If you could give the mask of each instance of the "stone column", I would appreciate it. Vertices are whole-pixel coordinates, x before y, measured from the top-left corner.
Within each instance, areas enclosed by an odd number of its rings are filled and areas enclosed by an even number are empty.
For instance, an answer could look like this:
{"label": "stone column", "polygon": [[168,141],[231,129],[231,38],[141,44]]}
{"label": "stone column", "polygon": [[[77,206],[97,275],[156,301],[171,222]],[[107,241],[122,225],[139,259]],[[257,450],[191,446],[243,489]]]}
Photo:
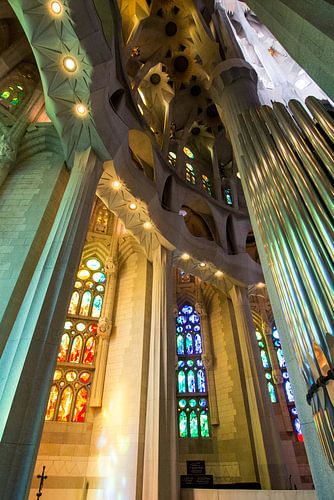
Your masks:
{"label": "stone column", "polygon": [[114,302],[117,280],[117,275],[118,265],[117,260],[118,238],[118,233],[117,229],[119,220],[115,218],[114,229],[112,235],[112,245],[110,253],[105,264],[105,271],[107,276],[107,280],[103,304],[100,319],[99,319],[97,336],[98,340],[96,364],[90,399],[90,407],[102,407],[102,400],[105,376],[110,337],[112,329],[112,325]]}
{"label": "stone column", "polygon": [[90,150],[81,153],[77,153],[71,175],[48,238],[22,303],[15,323],[8,337],[0,362],[1,386],[0,413],[1,417],[0,426],[1,445],[0,452],[0,488],[3,500],[26,498],[28,492],[44,421],[45,412],[58,351],[62,329],[86,233],[96,188],[102,169],[101,164]]}
{"label": "stone column", "polygon": [[203,345],[202,359],[206,370],[208,386],[208,394],[210,413],[210,425],[219,425],[219,418],[217,400],[214,371],[214,360],[211,341],[210,328],[206,309],[203,302],[198,302],[195,307],[196,310],[200,316]]}
{"label": "stone column", "polygon": [[176,461],[177,457],[176,448],[177,439],[176,435],[175,380],[175,338],[174,325],[172,317],[173,313],[172,286],[170,278],[172,274],[171,254],[164,248],[160,246],[153,251],[153,272],[152,305],[147,400],[145,440],[143,481],[143,499],[158,500],[178,499],[178,478]]}
{"label": "stone column", "polygon": [[31,48],[25,36],[22,36],[5,50],[2,54],[0,58],[0,78],[2,78],[21,61],[30,54]]}
{"label": "stone column", "polygon": [[286,489],[287,485],[287,477],[279,445],[277,433],[274,427],[273,421],[270,417],[272,410],[264,378],[257,375],[262,372],[262,366],[257,343],[246,289],[235,286],[230,291],[239,337],[242,360],[246,386],[246,390],[251,420],[251,427],[253,434],[257,464],[261,485],[263,489]]}

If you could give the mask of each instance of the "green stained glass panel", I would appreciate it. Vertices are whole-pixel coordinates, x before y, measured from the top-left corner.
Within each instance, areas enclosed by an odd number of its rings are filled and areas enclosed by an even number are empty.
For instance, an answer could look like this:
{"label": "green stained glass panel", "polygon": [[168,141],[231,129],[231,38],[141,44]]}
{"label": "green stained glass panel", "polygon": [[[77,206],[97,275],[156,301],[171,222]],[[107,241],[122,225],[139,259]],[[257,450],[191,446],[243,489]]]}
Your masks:
{"label": "green stained glass panel", "polygon": [[198,425],[197,416],[195,411],[192,411],[190,414],[190,436],[194,438],[194,437],[198,437]]}
{"label": "green stained glass panel", "polygon": [[276,403],[277,401],[275,390],[273,384],[270,382],[268,382],[268,389],[270,397],[272,403]]}
{"label": "green stained glass panel", "polygon": [[183,410],[179,415],[179,433],[180,437],[187,437],[188,433],[187,426],[187,417],[185,412]]}
{"label": "green stained glass panel", "polygon": [[185,408],[186,406],[186,401],[185,399],[181,399],[179,402],[179,407],[181,408]]}
{"label": "green stained glass panel", "polygon": [[204,437],[209,437],[209,429],[208,418],[207,413],[203,410],[200,415],[200,422],[201,436]]}
{"label": "green stained glass panel", "polygon": [[195,407],[196,405],[196,400],[194,399],[190,399],[189,402],[189,406],[191,407]]}
{"label": "green stained glass panel", "polygon": [[178,392],[181,393],[185,393],[186,391],[186,378],[185,374],[183,370],[181,370],[178,375]]}
{"label": "green stained glass panel", "polygon": [[182,335],[178,335],[177,338],[177,354],[179,355],[183,355],[184,353],[184,340]]}

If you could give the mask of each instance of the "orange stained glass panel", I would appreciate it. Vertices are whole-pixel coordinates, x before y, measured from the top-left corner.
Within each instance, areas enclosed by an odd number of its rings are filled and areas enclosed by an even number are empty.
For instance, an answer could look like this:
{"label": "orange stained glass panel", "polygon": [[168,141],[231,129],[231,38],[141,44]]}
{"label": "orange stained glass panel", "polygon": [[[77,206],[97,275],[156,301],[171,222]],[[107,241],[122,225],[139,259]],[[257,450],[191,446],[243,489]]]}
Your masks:
{"label": "orange stained glass panel", "polygon": [[81,336],[77,335],[74,339],[72,345],[69,361],[75,363],[79,363],[81,354],[83,341]]}
{"label": "orange stained glass panel", "polygon": [[76,290],[72,295],[68,311],[68,314],[76,314],[79,300],[79,294]]}
{"label": "orange stained glass panel", "polygon": [[88,316],[89,312],[90,305],[92,296],[90,292],[88,291],[87,291],[83,294],[79,313],[79,315],[84,316]]}
{"label": "orange stained glass panel", "polygon": [[56,405],[58,396],[58,388],[54,384],[51,388],[47,409],[45,420],[53,420],[55,412]]}
{"label": "orange stained glass panel", "polygon": [[66,333],[64,334],[63,334],[59,350],[57,361],[60,362],[66,361],[68,349],[69,347],[70,338],[68,334]]}
{"label": "orange stained glass panel", "polygon": [[61,398],[58,413],[57,420],[60,421],[65,422],[69,421],[70,414],[73,398],[73,391],[70,387],[66,387],[63,392]]}
{"label": "orange stained glass panel", "polygon": [[87,403],[88,393],[87,389],[83,387],[79,390],[76,398],[76,402],[72,421],[75,422],[84,422],[86,413]]}
{"label": "orange stained glass panel", "polygon": [[84,354],[83,359],[83,363],[90,364],[92,364],[94,360],[95,348],[95,340],[92,336],[87,339]]}

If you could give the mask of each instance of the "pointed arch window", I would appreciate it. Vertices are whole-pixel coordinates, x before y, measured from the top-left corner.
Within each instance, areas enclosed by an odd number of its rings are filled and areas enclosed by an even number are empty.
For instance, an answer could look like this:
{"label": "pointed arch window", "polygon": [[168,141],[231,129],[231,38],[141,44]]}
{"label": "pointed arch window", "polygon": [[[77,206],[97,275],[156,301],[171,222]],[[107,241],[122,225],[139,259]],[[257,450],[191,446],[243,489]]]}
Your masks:
{"label": "pointed arch window", "polygon": [[187,181],[194,185],[196,184],[196,177],[194,168],[190,163],[186,163],[185,168],[185,177]]}
{"label": "pointed arch window", "polygon": [[22,83],[11,83],[3,87],[0,91],[0,104],[8,110],[8,111],[13,112],[17,109],[25,98],[26,94]]}
{"label": "pointed arch window", "polygon": [[211,196],[212,196],[211,184],[209,178],[205,175],[203,173],[202,178],[202,186],[205,191]]}
{"label": "pointed arch window", "polygon": [[286,363],[283,352],[280,339],[279,332],[275,326],[272,330],[272,339],[276,353],[278,362],[281,372],[283,380],[283,386],[285,394],[287,404],[290,416],[298,441],[303,442],[303,437],[300,423],[297,410],[295,404],[294,396],[288,372],[286,367]]}
{"label": "pointed arch window", "polygon": [[178,312],[176,320],[176,350],[178,357],[177,384],[178,404],[178,416],[179,438],[206,438],[210,436],[209,427],[209,419],[208,398],[206,374],[202,359],[202,339],[200,318],[191,304],[185,304]]}
{"label": "pointed arch window", "polygon": [[94,372],[96,337],[98,326],[97,322],[102,310],[106,281],[106,277],[102,263],[98,258],[94,257],[82,261],[78,271],[68,310],[68,315],[64,327],[64,331],[60,344],[53,384],[51,389],[45,420],[56,420],[62,422],[81,422],[85,420],[90,387]]}

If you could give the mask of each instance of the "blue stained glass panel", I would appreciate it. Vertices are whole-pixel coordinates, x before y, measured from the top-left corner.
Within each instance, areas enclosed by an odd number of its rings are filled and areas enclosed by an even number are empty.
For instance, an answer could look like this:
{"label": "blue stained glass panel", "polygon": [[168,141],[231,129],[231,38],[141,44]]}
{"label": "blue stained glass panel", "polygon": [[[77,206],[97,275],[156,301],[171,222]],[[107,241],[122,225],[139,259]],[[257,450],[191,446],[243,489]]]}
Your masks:
{"label": "blue stained glass panel", "polygon": [[189,321],[194,324],[199,323],[199,316],[197,314],[193,314],[189,317]]}
{"label": "blue stained glass panel", "polygon": [[200,369],[197,373],[197,378],[198,392],[206,392],[206,384],[204,371]]}
{"label": "blue stained glass panel", "polygon": [[190,355],[191,354],[193,354],[193,339],[191,333],[188,333],[186,336],[186,353]]}
{"label": "blue stained glass panel", "polygon": [[202,398],[199,400],[199,404],[201,407],[205,407],[207,404],[207,403],[206,399]]}
{"label": "blue stained glass panel", "polygon": [[202,340],[200,335],[198,334],[196,334],[195,337],[195,353],[197,354],[201,354],[202,352]]}
{"label": "blue stained glass panel", "polygon": [[178,335],[177,338],[177,354],[180,355],[184,355],[184,339],[182,335]]}
{"label": "blue stained glass panel", "polygon": [[189,370],[187,378],[188,392],[194,393],[195,391],[196,393],[195,380],[195,376],[193,370]]}
{"label": "blue stained glass panel", "polygon": [[200,359],[199,358],[196,362],[197,366],[203,366],[203,361]]}
{"label": "blue stained glass panel", "polygon": [[266,352],[263,350],[261,350],[261,357],[262,363],[264,368],[270,368],[270,366],[268,358]]}
{"label": "blue stained glass panel", "polygon": [[273,337],[276,339],[280,339],[278,331],[275,327],[272,332]]}
{"label": "blue stained glass panel", "polygon": [[184,371],[181,370],[178,374],[178,392],[181,393],[185,393],[186,391],[186,377]]}
{"label": "blue stained glass panel", "polygon": [[200,331],[200,326],[199,325],[195,325],[193,328],[194,331],[196,332]]}
{"label": "blue stained glass panel", "polygon": [[185,305],[184,307],[183,305],[182,312],[184,314],[189,315],[193,312],[193,308],[189,305]]}
{"label": "blue stained glass panel", "polygon": [[281,348],[277,349],[277,356],[280,367],[281,368],[285,368],[286,366],[286,364],[284,356]]}
{"label": "blue stained glass panel", "polygon": [[179,326],[178,326],[176,330],[177,330],[177,333],[182,333],[183,331],[183,327]]}
{"label": "blue stained glass panel", "polygon": [[287,380],[284,385],[285,385],[285,390],[287,397],[288,401],[290,402],[294,402],[294,397],[290,381],[288,380]]}
{"label": "blue stained glass panel", "polygon": [[100,295],[96,295],[94,299],[92,309],[92,317],[97,318],[99,318],[101,314],[102,304],[102,298]]}
{"label": "blue stained glass panel", "polygon": [[179,323],[181,325],[185,324],[187,322],[187,318],[184,316],[181,315],[177,317],[177,323]]}

